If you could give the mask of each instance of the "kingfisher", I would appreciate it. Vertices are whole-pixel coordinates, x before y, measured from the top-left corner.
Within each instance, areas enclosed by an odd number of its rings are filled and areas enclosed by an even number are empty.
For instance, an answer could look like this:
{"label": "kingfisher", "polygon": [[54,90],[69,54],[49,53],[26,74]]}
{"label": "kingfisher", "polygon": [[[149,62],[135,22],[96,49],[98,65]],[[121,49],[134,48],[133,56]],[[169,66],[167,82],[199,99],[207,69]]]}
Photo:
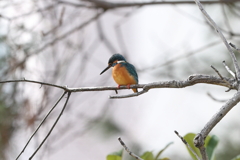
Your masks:
{"label": "kingfisher", "polygon": [[[130,85],[134,84],[138,84],[138,75],[134,66],[126,61],[126,59],[120,54],[115,54],[111,56],[108,62],[108,66],[100,73],[100,75],[102,74],[110,68],[112,67],[112,76],[114,80],[118,85],[118,89],[121,85],[127,85],[130,90]],[[135,88],[131,90],[135,91],[133,92],[138,92],[137,88]]]}

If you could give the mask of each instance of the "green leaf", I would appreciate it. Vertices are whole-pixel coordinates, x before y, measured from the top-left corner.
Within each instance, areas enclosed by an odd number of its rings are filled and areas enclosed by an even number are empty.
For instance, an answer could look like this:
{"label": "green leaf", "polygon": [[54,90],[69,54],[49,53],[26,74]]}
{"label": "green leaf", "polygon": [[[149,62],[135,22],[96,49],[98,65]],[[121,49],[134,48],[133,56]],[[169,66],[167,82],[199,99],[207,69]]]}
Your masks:
{"label": "green leaf", "polygon": [[205,140],[205,142],[207,155],[208,155],[209,160],[214,160],[215,155],[214,157],[214,151],[216,148],[219,141],[220,140],[216,137],[218,136],[212,135],[214,136],[207,136],[210,137],[207,143]]}
{"label": "green leaf", "polygon": [[[214,160],[215,156],[214,155],[214,151],[216,148],[219,141],[220,140],[216,137],[218,136],[212,135],[214,136],[207,136],[205,140],[205,145],[204,145],[206,149],[206,150],[209,160]],[[184,136],[184,138],[195,152],[200,158],[201,156],[199,149],[195,147],[194,143],[193,142],[194,137],[195,139],[196,134],[192,133],[188,133],[188,134]],[[191,156],[194,160],[198,160],[197,159],[191,151],[187,148]]]}
{"label": "green leaf", "polygon": [[[173,145],[173,142],[171,142],[167,144],[163,149],[159,151],[155,158],[155,160],[158,160],[158,158],[162,153],[162,152],[168,148],[172,143]],[[164,160],[163,158],[162,160]]]}
{"label": "green leaf", "polygon": [[[184,137],[183,137],[191,147],[198,156],[201,157],[201,155],[199,149],[194,146],[193,140],[196,135],[197,134],[191,133],[186,134]],[[192,158],[192,159],[197,160],[197,159],[194,154],[190,151],[188,147],[187,148],[187,149]]]}
{"label": "green leaf", "polygon": [[154,157],[152,152],[145,152],[141,157],[142,159],[147,160],[154,160]]}
{"label": "green leaf", "polygon": [[121,157],[117,155],[108,155],[106,158],[106,160],[122,160],[122,157]]}
{"label": "green leaf", "polygon": [[121,151],[110,153],[112,154],[107,155],[106,159],[109,160],[122,160],[123,149],[119,150]]}
{"label": "green leaf", "polygon": [[240,155],[237,156],[232,159],[233,160],[240,160]]}

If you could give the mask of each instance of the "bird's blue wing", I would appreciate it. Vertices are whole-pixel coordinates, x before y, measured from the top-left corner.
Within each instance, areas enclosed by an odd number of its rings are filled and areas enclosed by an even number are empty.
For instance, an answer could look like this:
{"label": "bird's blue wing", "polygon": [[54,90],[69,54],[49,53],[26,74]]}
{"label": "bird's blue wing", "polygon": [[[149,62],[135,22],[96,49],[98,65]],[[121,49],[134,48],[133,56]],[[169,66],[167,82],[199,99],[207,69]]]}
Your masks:
{"label": "bird's blue wing", "polygon": [[137,83],[138,83],[138,75],[135,68],[132,64],[128,63],[123,63],[123,65],[125,65],[128,71],[132,76],[133,74],[133,76]]}

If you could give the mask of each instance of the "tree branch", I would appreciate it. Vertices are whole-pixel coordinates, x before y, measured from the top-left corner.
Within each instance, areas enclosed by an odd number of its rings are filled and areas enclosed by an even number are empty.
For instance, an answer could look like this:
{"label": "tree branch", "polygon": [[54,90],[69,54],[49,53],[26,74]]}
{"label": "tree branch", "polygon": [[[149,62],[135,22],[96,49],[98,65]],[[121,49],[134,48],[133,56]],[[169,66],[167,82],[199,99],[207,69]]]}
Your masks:
{"label": "tree branch", "polygon": [[120,143],[129,154],[129,155],[138,160],[144,160],[132,152],[130,150],[125,144],[122,140],[120,136],[118,139]]}
{"label": "tree branch", "polygon": [[236,78],[236,76],[234,72],[230,70],[230,69],[226,64],[224,60],[223,62],[222,62],[228,72],[235,78]]}
{"label": "tree branch", "polygon": [[[205,139],[210,132],[221,119],[240,101],[240,92],[238,91],[231,99],[226,102],[226,104],[222,106],[222,107],[211,119],[204,127],[200,133],[194,138],[194,143],[196,147],[198,147],[201,153],[202,157],[203,160],[208,160],[205,147],[204,148],[204,143]],[[216,31],[225,45],[229,52],[231,59],[232,57],[233,64],[235,68],[237,82],[239,83],[240,81],[240,68],[238,64],[237,60],[233,51],[231,47],[228,43],[226,39],[219,28],[216,24],[204,9],[202,5],[199,0],[195,0],[195,2],[209,23]],[[239,90],[239,86],[240,85],[236,84],[237,90]]]}
{"label": "tree branch", "polygon": [[240,82],[240,68],[238,64],[237,60],[233,51],[231,47],[224,36],[219,28],[213,20],[204,9],[202,5],[199,0],[195,0],[195,2],[201,11],[202,12],[209,23],[216,31],[225,45],[229,52],[230,56],[232,59],[235,69],[237,77],[238,82]]}
{"label": "tree branch", "polygon": [[[195,84],[202,83],[217,85],[226,86],[224,87],[229,87],[229,84],[233,85],[232,88],[233,89],[237,89],[236,84],[237,83],[235,83],[229,79],[224,77],[224,81],[220,78],[215,76],[203,75],[198,74],[200,75],[195,75],[189,76],[189,78],[187,80],[183,81],[175,81],[177,80],[159,82],[155,82],[143,85],[143,87],[141,84],[141,87],[136,87],[139,85],[130,85],[130,87],[137,88],[143,88],[143,90],[139,92],[126,95],[117,95],[111,96],[109,97],[113,99],[116,98],[126,98],[131,97],[138,96],[147,92],[148,92],[148,90],[155,88],[182,88],[195,85]],[[225,80],[228,82],[230,83],[226,83]],[[120,89],[122,87],[121,85]]]}
{"label": "tree branch", "polygon": [[[139,92],[127,95],[114,96],[110,96],[110,98],[126,98],[131,97],[138,96],[147,92],[151,89],[158,88],[182,88],[192,86],[196,84],[201,83],[217,85],[223,86],[229,88],[229,84],[231,84],[232,89],[237,89],[237,86],[235,82],[235,79],[231,79],[226,77],[219,78],[218,76],[195,74],[196,75],[191,75],[187,80],[183,80],[175,81],[177,80],[156,82],[145,84],[140,84],[130,85],[130,89],[135,88],[143,88],[143,90]],[[93,87],[87,87],[71,88],[66,86],[62,86],[44,82],[37,81],[31,80],[24,79],[20,80],[12,80],[0,81],[0,83],[8,83],[27,82],[34,83],[42,85],[50,86],[65,90],[67,92],[78,92],[97,91],[116,90],[129,89],[128,86],[113,87],[109,86]]]}
{"label": "tree branch", "polygon": [[[130,85],[130,88],[143,88],[143,90],[139,92],[127,95],[115,96],[110,96],[110,98],[124,98],[136,96],[140,95],[144,93],[148,92],[148,90],[155,88],[182,88],[194,85],[199,83],[203,83],[223,86],[228,87],[230,83],[232,88],[233,89],[237,89],[237,87],[235,81],[237,80],[224,77],[219,78],[218,76],[214,76],[197,74],[189,76],[187,80],[183,81],[178,81],[174,80],[170,81],[165,81],[157,82],[146,84],[142,84]],[[128,89],[128,86],[120,86],[120,88],[116,87],[86,87],[74,88],[70,88],[66,86],[62,86],[49,83],[31,80],[23,79],[19,80],[12,80],[0,81],[0,83],[14,83],[23,82],[34,83],[58,88],[64,90],[65,93],[68,93],[68,97],[65,103],[61,112],[52,127],[47,135],[39,146],[33,154],[29,159],[32,159],[44,143],[50,134],[57,123],[63,112],[66,106],[70,96],[72,92],[76,92],[97,91],[115,90],[122,89]],[[197,142],[202,144],[204,144],[204,138],[206,137],[206,136],[210,131],[227,113],[230,109],[240,101],[240,96],[238,94],[237,94],[223,106],[219,113],[216,114],[212,119],[206,126],[198,136],[198,137],[202,137],[203,141]],[[44,119],[43,122],[51,112],[62,98],[62,95],[60,98],[52,108]],[[24,148],[20,154],[17,158],[20,156],[26,147],[24,147]],[[36,131],[33,133],[35,134],[39,128],[39,126]],[[200,148],[204,145],[199,145],[199,149]],[[199,138],[196,138],[197,141]],[[29,141],[30,141],[32,137],[31,137]],[[26,145],[28,145],[28,141]]]}
{"label": "tree branch", "polygon": [[177,131],[174,131],[175,133],[182,141],[186,146],[188,149],[189,147],[189,149],[194,155],[198,160],[202,160],[201,159],[193,149],[184,138],[180,135],[179,134]]}
{"label": "tree branch", "polygon": [[[153,5],[167,5],[192,4],[196,4],[192,1],[188,1],[184,0],[180,1],[174,0],[176,1],[161,1],[143,2],[132,2],[126,3],[116,2],[112,2],[101,0],[81,0],[86,2],[90,5],[85,5],[78,3],[70,3],[66,1],[59,1],[58,3],[74,6],[72,7],[79,7],[96,8],[100,8],[105,10],[112,9],[120,8],[133,7],[137,7]],[[230,0],[224,1],[218,0],[220,1],[214,0],[208,0],[210,1],[204,0],[206,1],[200,1],[204,4],[229,4],[237,2],[239,2],[239,0]]]}
{"label": "tree branch", "polygon": [[64,92],[54,105],[47,114],[41,122],[37,128],[31,136],[24,147],[20,153],[17,157],[16,160],[20,157],[25,150],[28,145],[29,144],[31,140],[34,136],[45,121],[50,114],[55,108],[67,92]]}
{"label": "tree branch", "polygon": [[195,137],[194,142],[194,143],[196,147],[200,147],[204,145],[204,141],[207,136],[209,133],[222,118],[237,104],[240,100],[240,92],[237,92],[234,96],[225,103],[220,109],[210,120],[204,127],[200,133]]}
{"label": "tree branch", "polygon": [[68,92],[68,95],[64,105],[60,113],[54,123],[46,136],[38,147],[35,151],[31,156],[29,159],[30,160],[32,159],[44,143],[50,135],[54,128],[58,122],[66,107],[69,99],[71,95],[71,92]]}

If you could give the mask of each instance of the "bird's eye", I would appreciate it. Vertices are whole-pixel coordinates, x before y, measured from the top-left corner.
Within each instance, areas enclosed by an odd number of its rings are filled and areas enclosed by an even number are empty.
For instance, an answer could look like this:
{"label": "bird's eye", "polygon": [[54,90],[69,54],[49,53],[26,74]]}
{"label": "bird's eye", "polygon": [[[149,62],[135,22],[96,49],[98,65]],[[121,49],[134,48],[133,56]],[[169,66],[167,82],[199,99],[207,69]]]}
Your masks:
{"label": "bird's eye", "polygon": [[118,63],[111,63],[111,67],[113,67]]}

